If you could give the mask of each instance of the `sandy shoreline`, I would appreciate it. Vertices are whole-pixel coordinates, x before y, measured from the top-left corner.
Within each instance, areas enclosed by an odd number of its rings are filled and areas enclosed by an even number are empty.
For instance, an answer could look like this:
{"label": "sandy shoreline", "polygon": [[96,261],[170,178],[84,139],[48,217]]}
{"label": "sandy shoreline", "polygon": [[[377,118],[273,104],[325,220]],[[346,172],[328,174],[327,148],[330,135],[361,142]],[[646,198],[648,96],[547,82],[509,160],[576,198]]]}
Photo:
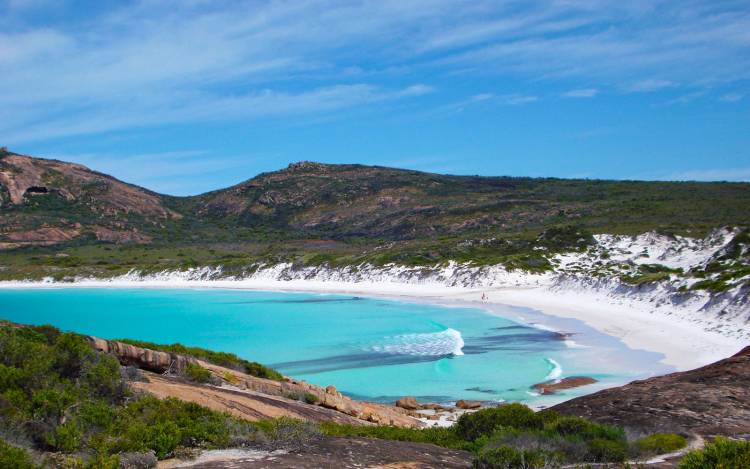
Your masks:
{"label": "sandy shoreline", "polygon": [[[173,278],[168,280],[148,279],[84,280],[73,283],[22,282],[0,282],[0,288],[211,288],[288,292],[305,292],[329,294],[348,294],[432,303],[446,306],[479,308],[508,318],[508,306],[533,309],[543,314],[534,316],[534,321],[555,329],[554,318],[568,318],[577,320],[604,334],[617,338],[631,349],[655,352],[663,355],[662,363],[681,371],[698,367],[732,355],[748,344],[744,341],[707,330],[700,325],[681,318],[676,311],[650,310],[645,305],[641,308],[614,303],[611,298],[591,292],[556,292],[543,287],[508,287],[477,289],[436,285],[389,282],[342,282],[338,281],[257,279],[200,281]],[[511,314],[511,319],[529,322],[520,314]],[[489,297],[485,300],[481,299],[483,293]]]}

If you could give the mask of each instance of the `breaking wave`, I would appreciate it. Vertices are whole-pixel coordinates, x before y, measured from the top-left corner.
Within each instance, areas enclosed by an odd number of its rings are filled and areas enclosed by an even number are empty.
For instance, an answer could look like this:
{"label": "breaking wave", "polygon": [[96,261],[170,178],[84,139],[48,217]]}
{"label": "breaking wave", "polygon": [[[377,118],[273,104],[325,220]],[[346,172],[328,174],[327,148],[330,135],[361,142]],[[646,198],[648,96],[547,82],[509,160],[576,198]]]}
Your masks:
{"label": "breaking wave", "polygon": [[559,379],[562,375],[563,370],[560,364],[554,360],[550,358],[545,358],[545,361],[551,366],[550,370],[548,374],[544,379],[548,381],[551,380],[555,380]]}
{"label": "breaking wave", "polygon": [[460,332],[451,328],[449,328],[443,331],[434,333],[405,334],[387,338],[384,344],[377,345],[370,348],[371,351],[382,353],[419,356],[439,356],[452,355],[456,356],[463,355],[464,340]]}

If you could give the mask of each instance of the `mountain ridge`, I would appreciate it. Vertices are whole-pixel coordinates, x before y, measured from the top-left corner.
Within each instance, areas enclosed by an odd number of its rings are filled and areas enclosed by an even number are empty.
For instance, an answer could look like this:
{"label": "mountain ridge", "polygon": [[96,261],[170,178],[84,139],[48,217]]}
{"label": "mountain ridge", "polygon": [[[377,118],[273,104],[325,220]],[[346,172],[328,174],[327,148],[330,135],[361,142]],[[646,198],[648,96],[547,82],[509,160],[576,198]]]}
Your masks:
{"label": "mountain ridge", "polygon": [[573,239],[541,237],[550,228],[572,226],[583,233],[639,234],[650,230],[701,237],[720,226],[746,226],[750,224],[750,183],[621,181],[576,179],[442,175],[388,167],[299,161],[277,171],[265,172],[227,188],[187,197],[163,195],[73,163],[30,157],[2,150],[0,154],[0,251],[43,248],[55,250],[87,246],[233,246],[285,256],[296,251],[311,254],[328,254],[321,246],[331,246],[337,256],[361,255],[377,246],[393,254],[391,260],[412,264],[461,257],[466,243],[484,246],[482,253],[473,248],[469,258],[496,259],[494,254],[514,255],[561,242],[568,247],[578,247]]}

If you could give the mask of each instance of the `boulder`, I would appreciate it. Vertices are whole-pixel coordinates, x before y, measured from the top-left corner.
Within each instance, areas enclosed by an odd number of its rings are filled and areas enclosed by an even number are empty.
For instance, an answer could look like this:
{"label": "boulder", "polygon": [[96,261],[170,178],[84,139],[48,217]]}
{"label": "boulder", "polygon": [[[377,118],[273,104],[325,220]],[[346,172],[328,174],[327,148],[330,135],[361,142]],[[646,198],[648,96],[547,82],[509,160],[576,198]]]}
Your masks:
{"label": "boulder", "polygon": [[419,404],[415,397],[411,396],[407,396],[401,398],[396,401],[395,405],[398,407],[409,410],[416,410],[420,408]]}
{"label": "boulder", "polygon": [[481,402],[479,401],[465,400],[460,400],[456,402],[456,407],[460,409],[477,409],[481,407]]}
{"label": "boulder", "polygon": [[532,388],[536,390],[541,394],[553,394],[559,391],[578,387],[596,383],[598,380],[588,377],[579,376],[577,377],[567,377],[560,380],[555,380],[533,385]]}

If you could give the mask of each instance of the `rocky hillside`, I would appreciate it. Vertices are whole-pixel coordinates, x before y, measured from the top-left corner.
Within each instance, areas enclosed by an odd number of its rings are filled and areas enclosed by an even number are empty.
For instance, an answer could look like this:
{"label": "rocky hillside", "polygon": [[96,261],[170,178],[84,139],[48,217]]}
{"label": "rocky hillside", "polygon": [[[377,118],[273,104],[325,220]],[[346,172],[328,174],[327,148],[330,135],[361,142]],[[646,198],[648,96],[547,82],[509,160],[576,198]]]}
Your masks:
{"label": "rocky hillside", "polygon": [[522,240],[532,239],[550,226],[573,224],[598,233],[639,233],[652,229],[703,234],[716,226],[750,224],[750,183],[694,183],[578,180],[440,175],[391,168],[356,165],[333,165],[305,162],[293,164],[283,170],[262,174],[233,187],[193,197],[173,197],[160,195],[88,169],[80,165],[19,155],[3,149],[0,154],[0,249],[37,246],[109,243],[130,244],[262,243],[277,239],[298,240],[323,240],[345,244],[339,251],[362,251],[360,240],[406,243],[402,248],[409,252],[422,247],[430,256],[464,241],[492,236]]}
{"label": "rocky hillside", "polygon": [[[275,228],[330,238],[360,237],[399,240],[472,233],[515,232],[574,221],[591,227],[630,228],[665,226],[696,228],[725,223],[735,224],[749,220],[750,215],[739,204],[750,199],[750,184],[724,184],[573,180],[439,175],[390,168],[355,165],[329,165],[302,161],[280,171],[263,174],[230,188],[191,198],[192,210],[198,218],[211,220],[230,219],[239,226]],[[718,211],[713,203],[720,200],[723,209]]]}
{"label": "rocky hillside", "polygon": [[621,426],[637,434],[668,431],[705,436],[721,435],[744,438],[750,437],[750,346],[734,356],[701,368],[633,382],[624,386],[605,390],[556,405],[551,409],[564,414],[579,416],[599,422]]}
{"label": "rocky hillside", "polygon": [[81,165],[52,160],[33,158],[0,151],[0,244],[0,250],[28,246],[45,246],[83,240],[90,242],[105,242],[150,243],[154,237],[148,233],[164,228],[165,224],[183,218],[180,214],[166,207],[161,196],[144,189],[122,182],[112,177],[92,171]]}

